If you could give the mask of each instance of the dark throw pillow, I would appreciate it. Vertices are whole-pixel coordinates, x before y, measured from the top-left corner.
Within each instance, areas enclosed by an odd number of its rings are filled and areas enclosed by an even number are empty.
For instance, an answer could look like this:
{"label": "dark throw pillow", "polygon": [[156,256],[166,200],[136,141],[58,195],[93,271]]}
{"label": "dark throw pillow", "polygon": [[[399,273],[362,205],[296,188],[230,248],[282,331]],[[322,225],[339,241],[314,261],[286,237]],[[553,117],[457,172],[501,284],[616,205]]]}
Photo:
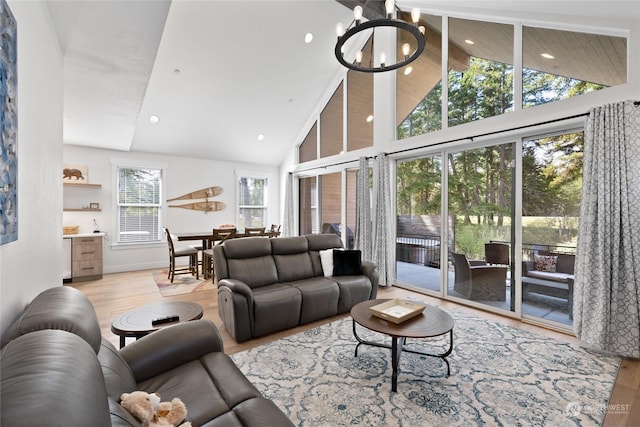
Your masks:
{"label": "dark throw pillow", "polygon": [[345,250],[341,251],[335,250],[333,253],[333,276],[348,275],[358,275],[362,274],[361,259],[361,250]]}

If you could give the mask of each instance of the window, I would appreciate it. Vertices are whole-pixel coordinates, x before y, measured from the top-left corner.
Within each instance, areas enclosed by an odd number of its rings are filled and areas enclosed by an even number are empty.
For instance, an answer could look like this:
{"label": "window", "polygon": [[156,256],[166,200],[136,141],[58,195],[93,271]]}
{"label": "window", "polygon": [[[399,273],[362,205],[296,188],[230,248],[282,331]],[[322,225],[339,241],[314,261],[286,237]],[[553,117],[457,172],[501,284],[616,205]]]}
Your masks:
{"label": "window", "polygon": [[267,205],[267,195],[268,179],[265,177],[248,176],[244,174],[240,174],[238,181],[238,215],[237,228],[242,230],[246,227],[266,227],[268,210]]}
{"label": "window", "polygon": [[145,168],[117,166],[117,243],[158,242],[161,238],[161,202],[163,169],[159,168]]}

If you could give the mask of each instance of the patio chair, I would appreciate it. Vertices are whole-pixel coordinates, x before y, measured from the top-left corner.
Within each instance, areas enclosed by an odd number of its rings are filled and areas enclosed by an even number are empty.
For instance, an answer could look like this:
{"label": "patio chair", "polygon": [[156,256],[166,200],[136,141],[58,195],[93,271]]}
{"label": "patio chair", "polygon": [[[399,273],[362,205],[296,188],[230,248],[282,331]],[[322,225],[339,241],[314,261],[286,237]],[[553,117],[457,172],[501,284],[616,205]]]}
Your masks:
{"label": "patio chair", "polygon": [[507,268],[501,266],[479,265],[472,265],[464,254],[452,252],[455,273],[454,290],[468,299],[475,300],[506,301],[506,280]]}
{"label": "patio chair", "polygon": [[510,263],[509,245],[504,243],[496,243],[493,242],[485,244],[485,259],[487,264],[508,266]]}

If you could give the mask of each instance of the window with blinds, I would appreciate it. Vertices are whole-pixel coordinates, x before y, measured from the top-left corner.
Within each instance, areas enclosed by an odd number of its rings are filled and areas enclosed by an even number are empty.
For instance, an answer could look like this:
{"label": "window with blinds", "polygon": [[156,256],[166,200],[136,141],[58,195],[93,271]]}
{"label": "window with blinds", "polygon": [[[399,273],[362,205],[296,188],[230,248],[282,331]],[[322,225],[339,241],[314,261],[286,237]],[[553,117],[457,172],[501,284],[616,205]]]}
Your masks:
{"label": "window with blinds", "polygon": [[117,237],[118,243],[156,242],[161,240],[161,223],[160,219],[161,203],[162,169],[152,168],[119,167],[117,181],[117,222],[118,226]]}
{"label": "window with blinds", "polygon": [[248,227],[265,227],[267,223],[267,178],[242,176],[238,180],[238,199],[239,211],[237,228],[241,229]]}

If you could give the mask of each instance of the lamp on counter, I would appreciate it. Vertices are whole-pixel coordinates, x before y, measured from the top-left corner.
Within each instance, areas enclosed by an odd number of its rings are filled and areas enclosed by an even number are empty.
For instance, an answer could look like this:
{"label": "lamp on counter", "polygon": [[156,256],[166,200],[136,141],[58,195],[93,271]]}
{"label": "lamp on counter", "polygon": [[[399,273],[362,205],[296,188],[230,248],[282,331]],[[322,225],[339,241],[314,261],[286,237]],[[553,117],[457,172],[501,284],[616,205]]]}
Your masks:
{"label": "lamp on counter", "polygon": [[[372,73],[390,71],[403,67],[418,58],[425,48],[425,28],[418,25],[420,17],[420,9],[414,8],[411,12],[411,23],[395,18],[396,5],[394,0],[385,0],[386,18],[374,19],[362,23],[363,7],[359,5],[354,8],[354,19],[345,32],[342,22],[335,25],[338,38],[334,51],[336,57],[341,64],[348,68],[356,71]],[[415,42],[402,44],[403,60],[391,64],[387,63],[387,58],[384,52],[380,53],[379,62],[375,65],[371,54],[369,64],[362,64],[363,54],[361,50],[356,53],[352,62],[345,59],[343,50],[346,42],[360,32],[370,29],[375,33],[375,28],[390,27],[405,31],[415,38]],[[371,43],[372,48],[373,52],[373,43]]]}

